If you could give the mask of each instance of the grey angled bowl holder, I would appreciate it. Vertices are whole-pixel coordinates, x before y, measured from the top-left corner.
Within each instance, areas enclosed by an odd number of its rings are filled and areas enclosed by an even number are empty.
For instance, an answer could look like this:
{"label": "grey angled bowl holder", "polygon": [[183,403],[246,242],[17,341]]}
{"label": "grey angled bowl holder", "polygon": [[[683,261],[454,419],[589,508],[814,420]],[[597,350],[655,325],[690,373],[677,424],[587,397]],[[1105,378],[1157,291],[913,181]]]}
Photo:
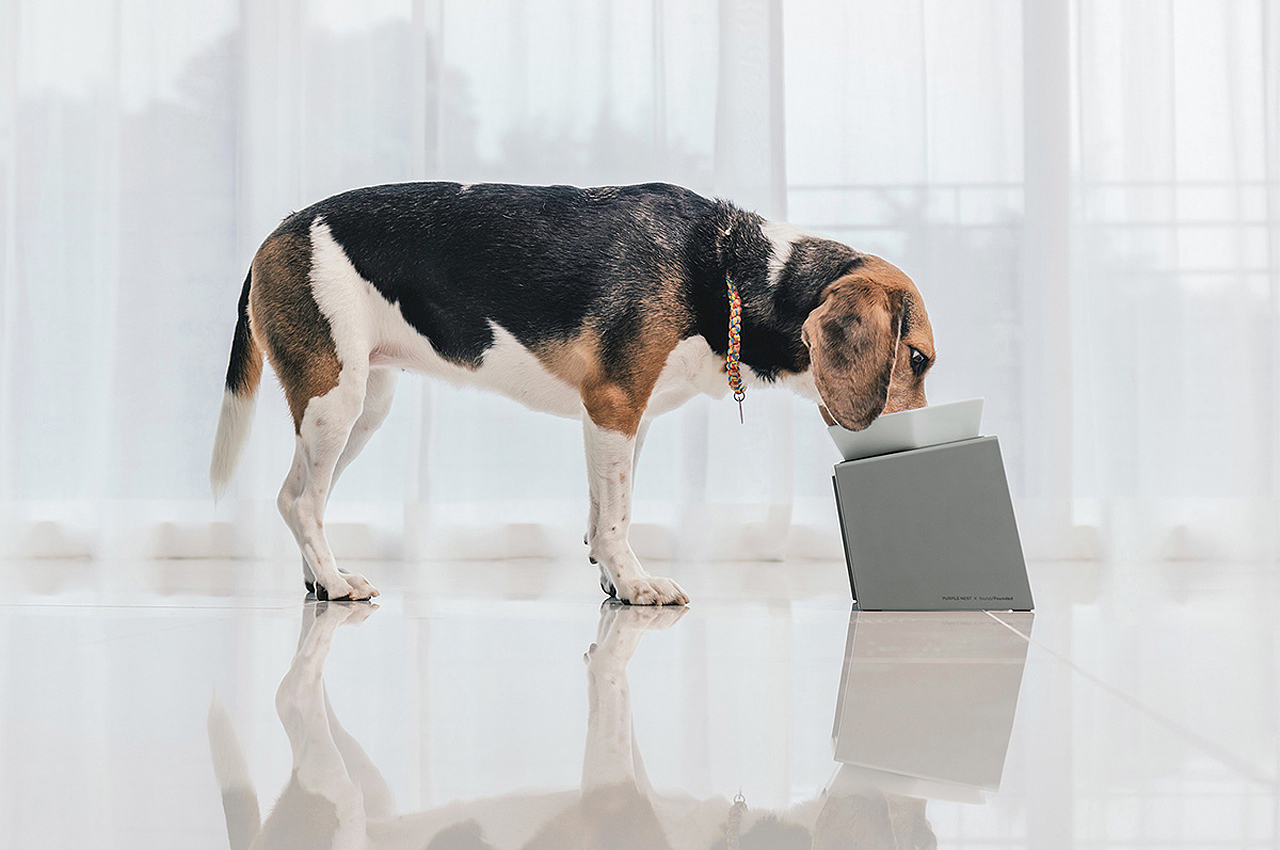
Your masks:
{"label": "grey angled bowl holder", "polygon": [[950,610],[1032,610],[1034,605],[998,440],[994,435],[979,437],[838,463],[833,476],[852,594],[860,610],[913,611]]}

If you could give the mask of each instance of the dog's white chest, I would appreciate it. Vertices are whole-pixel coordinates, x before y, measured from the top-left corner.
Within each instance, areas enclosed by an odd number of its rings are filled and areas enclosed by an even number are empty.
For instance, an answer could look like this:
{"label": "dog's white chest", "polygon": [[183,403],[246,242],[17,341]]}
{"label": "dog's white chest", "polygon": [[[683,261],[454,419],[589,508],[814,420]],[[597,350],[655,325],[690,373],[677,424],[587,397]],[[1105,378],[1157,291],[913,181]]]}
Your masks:
{"label": "dog's white chest", "polygon": [[715,353],[703,337],[695,336],[681,341],[670,353],[656,383],[645,414],[646,420],[674,409],[700,393],[720,398],[726,395],[729,389],[724,367],[725,361],[724,357]]}

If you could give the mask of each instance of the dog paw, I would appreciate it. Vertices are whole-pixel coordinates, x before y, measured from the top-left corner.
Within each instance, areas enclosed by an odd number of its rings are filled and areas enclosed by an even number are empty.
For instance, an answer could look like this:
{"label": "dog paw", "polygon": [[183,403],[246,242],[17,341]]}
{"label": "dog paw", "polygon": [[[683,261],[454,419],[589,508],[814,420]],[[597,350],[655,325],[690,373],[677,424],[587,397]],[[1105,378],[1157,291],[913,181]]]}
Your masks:
{"label": "dog paw", "polygon": [[621,601],[634,605],[686,605],[689,601],[688,596],[677,583],[669,579],[652,576],[648,576],[631,581],[626,588],[618,588],[618,597]]}
{"label": "dog paw", "polygon": [[350,598],[354,600],[364,600],[379,596],[381,592],[360,574],[343,572],[341,577],[346,580],[351,587]]}
{"label": "dog paw", "polygon": [[366,600],[379,595],[379,591],[375,588],[361,575],[352,573],[344,573],[334,577],[326,585],[318,580],[314,584],[312,591],[318,601],[345,601]]}

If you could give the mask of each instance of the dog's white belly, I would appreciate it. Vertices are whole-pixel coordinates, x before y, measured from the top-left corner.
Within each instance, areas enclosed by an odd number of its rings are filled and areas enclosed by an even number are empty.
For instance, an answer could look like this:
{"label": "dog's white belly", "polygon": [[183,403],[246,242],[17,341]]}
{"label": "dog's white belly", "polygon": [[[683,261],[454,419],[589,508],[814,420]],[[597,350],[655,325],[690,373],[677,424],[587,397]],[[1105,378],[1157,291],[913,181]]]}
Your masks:
{"label": "dog's white belly", "polygon": [[[458,385],[469,385],[501,393],[532,409],[570,418],[581,417],[582,403],[578,389],[552,373],[506,329],[491,321],[494,343],[485,353],[480,367],[472,370],[443,359],[424,337],[405,321],[397,308],[389,304],[375,291],[371,291],[374,313],[378,315],[378,342],[370,356],[370,365],[388,365],[442,378]],[[675,409],[699,393],[722,397],[728,390],[723,367],[723,357],[718,357],[701,336],[683,339],[669,355],[645,410],[645,418],[649,419]]]}
{"label": "dog's white belly", "polygon": [[382,318],[377,344],[370,355],[370,365],[389,365],[444,379],[456,385],[473,386],[497,392],[513,399],[532,409],[577,419],[582,409],[579,392],[574,386],[554,375],[506,329],[490,320],[494,343],[485,353],[479,368],[466,368],[442,358],[426,339],[401,317],[398,310],[375,293],[374,297],[382,303],[378,311],[393,313]]}
{"label": "dog's white belly", "polygon": [[[491,321],[495,342],[485,354],[479,368],[471,369],[457,365],[439,356],[427,339],[404,321],[399,312],[374,292],[373,296],[395,315],[386,316],[379,343],[370,356],[371,365],[390,365],[445,379],[457,385],[469,385],[501,393],[532,409],[570,418],[579,418],[582,412],[581,396],[577,388],[552,373],[506,329]],[[681,341],[669,355],[646,406],[644,418],[650,419],[675,409],[700,393],[722,399],[729,389],[724,370],[724,358],[715,354],[703,337],[695,336]]]}

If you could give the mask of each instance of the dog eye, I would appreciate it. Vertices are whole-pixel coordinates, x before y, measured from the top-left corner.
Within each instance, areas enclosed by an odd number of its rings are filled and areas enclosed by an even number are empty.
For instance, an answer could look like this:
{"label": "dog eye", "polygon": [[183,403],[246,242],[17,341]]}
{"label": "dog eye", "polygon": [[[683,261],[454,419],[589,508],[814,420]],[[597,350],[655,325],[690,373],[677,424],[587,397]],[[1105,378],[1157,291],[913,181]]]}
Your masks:
{"label": "dog eye", "polygon": [[914,375],[918,377],[922,375],[929,362],[927,357],[917,349],[911,346],[910,366]]}

